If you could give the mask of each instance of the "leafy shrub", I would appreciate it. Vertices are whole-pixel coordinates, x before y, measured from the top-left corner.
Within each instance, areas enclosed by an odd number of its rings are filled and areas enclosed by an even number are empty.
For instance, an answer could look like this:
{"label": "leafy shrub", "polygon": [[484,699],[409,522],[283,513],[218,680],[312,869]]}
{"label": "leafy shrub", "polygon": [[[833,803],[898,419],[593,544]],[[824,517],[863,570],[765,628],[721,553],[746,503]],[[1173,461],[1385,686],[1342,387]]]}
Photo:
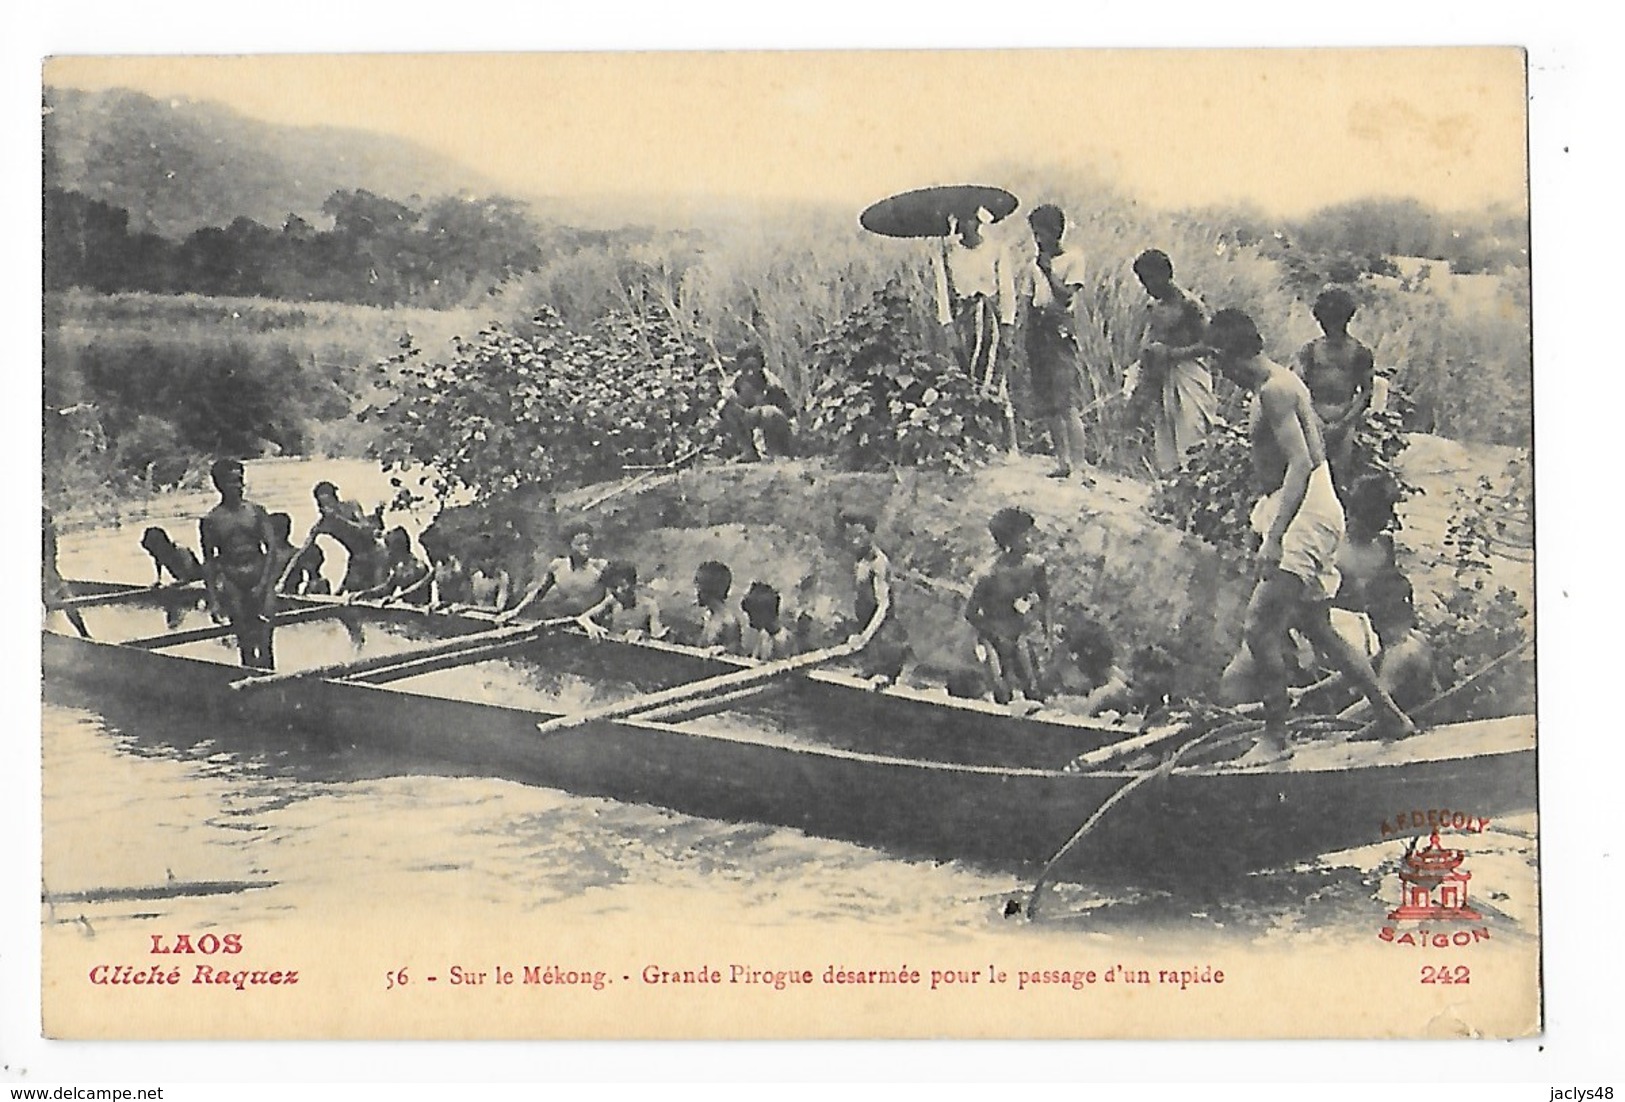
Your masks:
{"label": "leafy shrub", "polygon": [[492,324],[471,341],[456,341],[454,355],[443,361],[426,359],[409,337],[399,353],[378,366],[392,398],[364,409],[361,417],[379,422],[382,433],[372,452],[392,470],[428,467],[428,488],[441,499],[464,489],[479,498],[530,487],[567,487],[615,476],[627,465],[665,463],[716,439],[721,381],[708,356],[676,334],[668,319],[613,312],[581,332],[572,331],[552,311],[543,311],[522,334]]}
{"label": "leafy shrub", "polygon": [[1002,403],[981,391],[951,356],[925,346],[915,304],[895,283],[881,290],[812,348],[815,386],[809,405],[812,436],[823,443],[841,464],[851,469],[881,469],[891,466],[944,467],[961,470],[991,454],[1001,443],[1004,431]]}
{"label": "leafy shrub", "polygon": [[1248,430],[1230,420],[1216,420],[1208,435],[1189,450],[1179,471],[1159,481],[1147,506],[1151,515],[1221,548],[1248,549],[1250,512],[1258,496],[1252,473]]}
{"label": "leafy shrub", "polygon": [[1453,562],[1454,588],[1442,597],[1435,608],[1422,610],[1423,626],[1436,645],[1436,669],[1443,684],[1449,688],[1495,664],[1492,669],[1450,698],[1449,714],[1466,719],[1533,711],[1534,659],[1528,652],[1509,657],[1530,639],[1529,613],[1514,592],[1505,586],[1489,587],[1493,569],[1492,556],[1520,549],[1517,533],[1525,529],[1531,506],[1528,464],[1514,459],[1503,476],[1503,490],[1483,475],[1472,489],[1457,489],[1457,506],[1450,519],[1443,543]]}

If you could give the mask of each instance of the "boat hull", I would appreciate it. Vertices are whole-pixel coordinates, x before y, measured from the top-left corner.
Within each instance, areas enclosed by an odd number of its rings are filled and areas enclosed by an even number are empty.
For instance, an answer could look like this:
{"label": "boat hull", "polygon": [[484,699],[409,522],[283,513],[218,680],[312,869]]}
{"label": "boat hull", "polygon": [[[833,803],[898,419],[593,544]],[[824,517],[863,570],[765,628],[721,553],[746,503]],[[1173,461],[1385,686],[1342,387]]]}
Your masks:
{"label": "boat hull", "polygon": [[[1058,768],[1080,746],[1122,736],[1112,729],[1056,729],[842,685],[803,678],[770,707],[801,714],[813,730],[838,732],[813,744],[717,732],[701,722],[684,726],[616,719],[544,735],[536,730],[549,713],[350,681],[311,679],[241,693],[229,687],[245,671],[220,662],[45,632],[42,653],[48,682],[72,682],[103,700],[156,703],[208,718],[216,742],[272,740],[318,755],[358,745],[404,772],[489,775],[726,821],[769,823],[917,857],[1023,870],[1047,861],[1099,807],[1136,777],[1126,772],[1071,773]],[[1402,813],[1444,809],[1494,817],[1535,807],[1533,718],[1526,737],[1500,738],[1492,752],[1455,752],[1429,760],[1398,760],[1257,771],[1205,767],[1174,770],[1138,786],[1113,807],[1061,871],[1075,878],[1219,878],[1384,839],[1384,824]],[[524,652],[525,661],[633,662],[646,680],[666,684],[731,668],[727,662],[669,649],[629,648],[555,636]],[[927,744],[943,753],[899,755],[895,749]],[[477,630],[482,624],[446,622],[449,630]],[[1028,768],[1009,764],[1023,754],[1038,763]]]}

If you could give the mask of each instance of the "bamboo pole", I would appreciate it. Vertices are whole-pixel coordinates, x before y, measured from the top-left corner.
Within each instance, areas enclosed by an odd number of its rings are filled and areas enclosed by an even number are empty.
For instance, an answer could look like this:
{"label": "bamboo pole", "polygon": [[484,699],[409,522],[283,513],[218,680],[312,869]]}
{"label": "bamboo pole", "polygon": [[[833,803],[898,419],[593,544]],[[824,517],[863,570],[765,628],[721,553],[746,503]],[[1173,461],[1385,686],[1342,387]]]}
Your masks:
{"label": "bamboo pole", "polygon": [[[120,645],[143,649],[158,649],[189,644],[234,635],[236,630],[230,623],[202,628],[167,633],[121,641]],[[279,626],[336,615],[343,611],[343,606],[321,606],[300,608],[276,614],[272,624]]]}
{"label": "bamboo pole", "polygon": [[201,581],[154,586],[135,586],[107,593],[79,595],[48,602],[48,607],[53,611],[129,603],[150,595],[164,595],[183,592],[203,593]]}
{"label": "bamboo pole", "polygon": [[571,617],[530,624],[507,626],[432,643],[386,655],[378,655],[305,669],[252,676],[231,683],[230,688],[237,691],[256,689],[316,678],[325,679],[348,677],[401,664],[411,660],[433,657],[448,657],[466,651],[476,652],[493,643],[520,641],[575,622]]}
{"label": "bamboo pole", "polygon": [[570,715],[560,716],[536,725],[540,734],[551,734],[573,729],[594,722],[624,718],[765,683],[801,670],[855,654],[862,650],[879,630],[890,610],[889,593],[885,593],[880,606],[862,632],[838,645],[637,696]]}

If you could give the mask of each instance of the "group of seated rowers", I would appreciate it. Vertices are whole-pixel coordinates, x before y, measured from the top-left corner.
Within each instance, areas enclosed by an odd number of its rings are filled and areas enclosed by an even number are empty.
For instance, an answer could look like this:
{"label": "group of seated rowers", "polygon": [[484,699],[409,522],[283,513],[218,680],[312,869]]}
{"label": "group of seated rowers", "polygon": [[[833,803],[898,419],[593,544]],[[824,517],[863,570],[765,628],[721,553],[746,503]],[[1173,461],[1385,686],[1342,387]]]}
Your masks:
{"label": "group of seated rowers", "polygon": [[[665,639],[671,634],[653,597],[643,591],[635,563],[595,556],[593,527],[579,522],[565,529],[566,551],[550,561],[536,582],[519,594],[504,563],[514,559],[515,532],[477,531],[458,537],[436,522],[420,534],[421,559],[404,527],[383,528],[382,512],[341,500],[332,482],[314,487],[319,516],[302,546],[292,544],[289,514],[268,514],[278,592],[296,595],[331,594],[317,537],[327,534],[346,548],[350,560],[337,592],[353,599],[486,612],[505,623],[534,612],[575,620],[592,638]],[[938,671],[950,695],[1037,709],[1058,698],[1066,710],[1086,714],[1152,712],[1174,702],[1175,664],[1163,646],[1141,646],[1121,663],[1105,626],[1082,609],[1068,610],[1064,623],[1054,624],[1046,560],[1031,548],[1034,518],[1022,508],[1003,508],[989,520],[995,555],[975,576],[963,615],[974,636],[975,662]],[[1347,536],[1337,558],[1343,584],[1334,601],[1333,625],[1369,656],[1384,687],[1403,709],[1437,693],[1431,649],[1416,625],[1411,585],[1396,566],[1391,530],[1397,500],[1391,479],[1369,475],[1348,492]],[[778,589],[758,579],[732,607],[733,574],[727,563],[701,562],[692,578],[699,619],[679,640],[705,649],[763,660],[781,659],[806,648],[810,617],[787,621]],[[875,542],[876,517],[843,510],[837,521],[852,565],[853,617],[842,628],[861,633],[891,602],[890,562]],[[905,630],[892,617],[878,626],[860,657],[863,673],[879,684],[896,681],[912,657]],[[166,574],[182,584],[204,576],[198,557],[154,526],[141,537],[160,584]],[[1336,710],[1341,678],[1317,680],[1318,660],[1306,644],[1294,658],[1295,697]],[[1245,644],[1220,679],[1221,700],[1253,699],[1255,673]]]}

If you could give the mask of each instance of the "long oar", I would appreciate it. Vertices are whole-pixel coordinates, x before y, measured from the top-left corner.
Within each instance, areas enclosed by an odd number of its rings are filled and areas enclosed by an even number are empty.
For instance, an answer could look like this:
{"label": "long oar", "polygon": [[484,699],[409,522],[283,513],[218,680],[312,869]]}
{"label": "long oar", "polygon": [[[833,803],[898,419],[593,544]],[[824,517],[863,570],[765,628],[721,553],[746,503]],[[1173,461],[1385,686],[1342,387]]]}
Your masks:
{"label": "long oar", "polygon": [[150,595],[161,595],[191,591],[202,592],[202,582],[189,582],[155,586],[134,586],[105,593],[80,595],[51,601],[47,606],[53,610],[66,610],[134,602]]}
{"label": "long oar", "polygon": [[624,718],[657,710],[667,711],[673,706],[720,694],[729,694],[785,676],[800,670],[855,654],[862,650],[879,630],[889,611],[889,594],[882,594],[882,602],[863,631],[843,643],[768,663],[636,696],[629,699],[558,717],[538,724],[538,733],[551,734],[573,729],[594,722]]}
{"label": "long oar", "polygon": [[466,651],[480,651],[494,643],[521,641],[575,622],[573,618],[561,618],[522,625],[513,625],[439,641],[385,655],[378,655],[310,668],[248,677],[231,683],[232,690],[255,689],[316,678],[323,679],[352,676],[401,664],[409,661],[434,657],[447,657]]}
{"label": "long oar", "polygon": [[[160,649],[222,638],[236,633],[236,628],[231,623],[201,628],[171,632],[121,641],[121,645],[141,649]],[[309,607],[303,607],[277,613],[272,621],[274,625],[280,626],[338,615],[343,611],[342,607],[320,605]]]}
{"label": "long oar", "polygon": [[690,451],[667,464],[641,468],[625,468],[629,470],[640,470],[641,472],[587,502],[580,507],[579,512],[585,513],[597,508],[615,497],[651,482],[663,476],[675,474],[681,467],[703,455],[706,449],[702,447]]}
{"label": "long oar", "polygon": [[1075,771],[1092,770],[1120,758],[1127,757],[1179,736],[1189,730],[1185,725],[1175,724],[1158,728],[1114,742],[1077,756],[1071,764]]}
{"label": "long oar", "polygon": [[1055,869],[1080,842],[1095,829],[1111,809],[1136,789],[1154,778],[1167,775],[1183,755],[1213,734],[1219,728],[1210,728],[1180,746],[1161,764],[1134,777],[1115,792],[1091,815],[1045,865],[1035,880],[1029,896],[1026,912],[1029,920],[1034,919],[1041,897],[1040,893]]}

